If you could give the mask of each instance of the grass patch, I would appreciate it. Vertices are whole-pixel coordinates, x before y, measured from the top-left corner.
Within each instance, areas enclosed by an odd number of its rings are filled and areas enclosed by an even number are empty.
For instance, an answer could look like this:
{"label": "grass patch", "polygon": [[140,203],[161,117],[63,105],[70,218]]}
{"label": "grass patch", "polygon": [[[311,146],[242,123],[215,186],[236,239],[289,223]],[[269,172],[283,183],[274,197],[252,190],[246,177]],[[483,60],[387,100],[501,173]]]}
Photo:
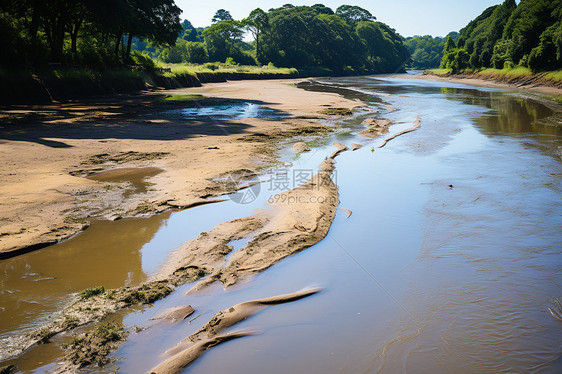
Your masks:
{"label": "grass patch", "polygon": [[437,75],[440,76],[445,75],[449,75],[452,73],[452,69],[429,69],[425,71],[428,72],[431,74]]}
{"label": "grass patch", "polygon": [[108,296],[109,299],[114,299],[118,301],[126,303],[127,305],[152,303],[165,297],[173,291],[173,288],[169,286],[167,282],[163,281],[153,281],[134,288],[127,287],[116,290],[109,295]]}
{"label": "grass patch", "polygon": [[524,67],[517,67],[510,69],[500,69],[488,68],[478,72],[477,75],[488,76],[507,76],[511,77],[520,76],[528,76],[533,75],[533,71],[528,68]]}
{"label": "grass patch", "polygon": [[[548,72],[545,76],[545,78],[555,82],[562,82],[562,70],[558,70],[560,71]],[[560,95],[556,100],[560,102]]]}
{"label": "grass patch", "polygon": [[313,136],[327,134],[332,132],[335,130],[333,128],[322,126],[302,126],[287,130],[274,132],[270,134],[258,133],[251,134],[239,139],[241,140],[251,142],[265,142],[288,139],[293,137],[302,136]]}
{"label": "grass patch", "polygon": [[325,115],[332,116],[347,116],[352,115],[352,110],[348,108],[327,108],[322,110],[318,113]]}
{"label": "grass patch", "polygon": [[190,101],[203,99],[206,98],[202,95],[196,94],[185,94],[183,95],[170,95],[166,96],[161,100],[168,102],[175,102]]}
{"label": "grass patch", "polygon": [[189,63],[160,63],[164,68],[172,70],[164,75],[172,76],[186,74],[195,75],[198,73],[211,73],[218,72],[256,74],[273,74],[288,75],[298,73],[298,70],[293,68],[281,68],[269,66],[236,65],[229,65],[221,63],[191,64]]}
{"label": "grass patch", "polygon": [[70,216],[66,216],[68,217],[65,217],[63,222],[67,224],[82,224],[87,222],[88,221],[84,218],[75,218]]}
{"label": "grass patch", "polygon": [[105,288],[102,286],[98,286],[100,287],[88,288],[79,292],[79,296],[81,300],[85,300],[97,295],[103,294],[105,292]]}

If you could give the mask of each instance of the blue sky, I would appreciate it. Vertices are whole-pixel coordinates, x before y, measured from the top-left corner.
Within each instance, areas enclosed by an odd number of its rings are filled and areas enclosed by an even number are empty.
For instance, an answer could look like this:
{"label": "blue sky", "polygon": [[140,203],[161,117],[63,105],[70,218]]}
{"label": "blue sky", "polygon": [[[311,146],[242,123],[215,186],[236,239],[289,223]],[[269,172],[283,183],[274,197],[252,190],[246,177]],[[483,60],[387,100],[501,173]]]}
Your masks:
{"label": "blue sky", "polygon": [[397,30],[402,36],[424,35],[443,36],[452,31],[457,31],[477,16],[487,7],[503,2],[503,0],[365,0],[315,0],[311,1],[269,0],[176,0],[176,4],[184,11],[183,18],[187,18],[195,27],[204,27],[210,25],[212,17],[217,10],[222,8],[230,11],[235,19],[241,19],[245,17],[254,9],[258,7],[267,10],[288,3],[295,5],[310,5],[321,3],[331,8],[335,11],[337,7],[343,4],[357,5],[369,10],[378,20],[386,23]]}

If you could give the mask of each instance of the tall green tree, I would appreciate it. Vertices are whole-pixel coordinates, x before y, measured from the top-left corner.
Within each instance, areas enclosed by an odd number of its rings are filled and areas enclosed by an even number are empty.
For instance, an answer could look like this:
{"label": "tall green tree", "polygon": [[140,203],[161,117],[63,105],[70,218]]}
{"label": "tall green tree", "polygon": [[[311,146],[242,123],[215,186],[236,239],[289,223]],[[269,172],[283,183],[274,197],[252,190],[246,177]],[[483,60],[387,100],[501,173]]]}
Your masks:
{"label": "tall green tree", "polygon": [[365,21],[374,21],[377,19],[369,11],[365,9],[358,6],[343,5],[337,8],[336,13],[339,16],[344,20],[350,24],[355,27],[358,22]]}
{"label": "tall green tree", "polygon": [[244,32],[239,22],[232,20],[224,20],[216,23],[207,28],[203,31],[203,35],[209,56],[212,61],[225,61],[227,57],[231,57],[240,53],[239,43],[241,43]]}
{"label": "tall green tree", "polygon": [[233,18],[229,11],[228,11],[224,9],[219,9],[215,14],[212,19],[212,23],[216,23],[216,22],[233,20]]}
{"label": "tall green tree", "polygon": [[262,54],[260,42],[260,37],[263,31],[267,29],[269,25],[269,19],[267,13],[260,8],[256,8],[251,12],[249,16],[242,21],[242,24],[250,31],[253,36],[256,43],[256,58],[259,63],[262,58]]}

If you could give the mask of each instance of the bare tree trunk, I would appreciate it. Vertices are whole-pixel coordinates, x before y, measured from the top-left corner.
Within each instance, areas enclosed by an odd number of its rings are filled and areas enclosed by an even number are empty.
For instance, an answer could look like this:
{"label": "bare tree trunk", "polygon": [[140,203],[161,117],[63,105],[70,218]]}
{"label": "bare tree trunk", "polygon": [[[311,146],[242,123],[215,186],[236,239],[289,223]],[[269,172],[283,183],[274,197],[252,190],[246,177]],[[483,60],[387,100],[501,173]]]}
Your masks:
{"label": "bare tree trunk", "polygon": [[130,61],[130,55],[132,43],[132,39],[133,37],[132,33],[129,33],[128,37],[127,48],[125,58],[125,63],[129,63]]}
{"label": "bare tree trunk", "polygon": [[114,54],[115,52],[115,58],[118,59],[119,55],[119,49],[121,42],[122,37],[122,33],[120,32],[118,35],[115,46]]}
{"label": "bare tree trunk", "polygon": [[74,21],[74,22],[71,28],[71,33],[70,31],[71,39],[71,53],[76,55],[77,51],[77,40],[80,28],[81,28],[83,22],[83,18],[79,18]]}

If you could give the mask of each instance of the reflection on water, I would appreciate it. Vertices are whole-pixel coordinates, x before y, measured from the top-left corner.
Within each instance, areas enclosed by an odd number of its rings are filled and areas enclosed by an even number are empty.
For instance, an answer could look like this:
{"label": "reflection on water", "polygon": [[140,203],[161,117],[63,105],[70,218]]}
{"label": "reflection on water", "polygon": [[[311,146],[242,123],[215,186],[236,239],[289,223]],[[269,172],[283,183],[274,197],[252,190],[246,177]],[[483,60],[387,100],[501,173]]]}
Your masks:
{"label": "reflection on water", "polygon": [[144,167],[140,168],[119,168],[92,174],[87,177],[89,179],[104,182],[122,183],[126,182],[132,185],[133,189],[125,193],[123,197],[127,197],[132,194],[145,193],[147,192],[147,187],[151,184],[145,181],[145,179],[159,174],[164,170],[154,167]]}
{"label": "reflection on water", "polygon": [[441,92],[446,99],[460,101],[469,105],[476,105],[486,107],[492,109],[489,115],[480,117],[475,119],[475,124],[488,134],[509,133],[513,134],[522,133],[531,133],[555,135],[559,135],[561,132],[559,127],[546,125],[541,124],[541,120],[551,116],[554,114],[553,110],[538,102],[531,100],[505,95],[504,93],[491,91],[486,92],[447,87],[442,87]]}
{"label": "reflection on water", "polygon": [[174,119],[209,120],[236,120],[248,118],[282,118],[287,115],[282,112],[265,106],[257,102],[232,100],[222,99],[224,100],[215,99],[211,100],[206,100],[198,101],[194,104],[188,102],[184,108],[171,110],[166,112],[166,117]]}
{"label": "reflection on water", "polygon": [[[314,247],[285,260],[246,283],[224,290],[219,285],[197,294],[185,295],[190,285],[181,286],[169,297],[148,309],[125,316],[124,324],[145,326],[158,311],[174,306],[191,304],[196,310],[197,320],[155,326],[132,336],[113,357],[122,357],[117,365],[123,373],[144,372],[164,359],[161,353],[198,329],[218,311],[243,301],[290,292],[312,285],[320,285],[326,290],[310,299],[271,307],[233,328],[263,332],[213,348],[185,372],[194,373],[456,373],[562,373],[561,323],[548,315],[549,298],[561,295],[562,199],[560,146],[562,137],[560,128],[540,124],[553,111],[537,101],[527,100],[499,90],[439,82],[389,78],[349,77],[328,80],[329,87],[309,85],[306,89],[335,91],[349,97],[372,95],[368,102],[374,112],[382,102],[398,109],[386,116],[406,127],[421,116],[421,129],[398,138],[382,149],[370,150],[380,141],[345,137],[343,143],[364,142],[365,148],[341,154],[336,161],[341,207],[351,210],[353,215],[338,214],[327,238]],[[167,226],[176,218],[180,223],[175,231],[162,228],[154,237],[153,241],[165,232],[169,238],[191,237],[221,221],[249,214],[268,198],[264,194],[255,206],[213,205],[198,208],[197,214],[170,216]],[[149,266],[162,262],[162,252],[143,250],[142,261],[137,250],[118,262],[130,264],[114,270],[117,283],[126,281],[126,271],[141,275],[130,282],[139,282]],[[332,150],[323,146],[293,160],[295,167],[307,168],[320,162]],[[26,271],[24,262],[17,273],[22,284],[51,275],[50,268]],[[27,290],[9,302],[39,298],[37,291]],[[56,287],[42,290],[45,295],[58,292]],[[212,217],[206,228],[198,225]],[[110,373],[115,367],[95,370]],[[40,280],[46,286],[57,280]]]}
{"label": "reflection on water", "polygon": [[0,262],[0,337],[7,335],[12,331],[36,326],[68,301],[68,295],[86,288],[102,285],[107,288],[116,288],[121,286],[138,284],[146,279],[142,266],[141,249],[155,234],[170,214],[166,213],[147,219],[130,219],[113,222],[96,222],[85,232],[61,244],[6,260]]}

